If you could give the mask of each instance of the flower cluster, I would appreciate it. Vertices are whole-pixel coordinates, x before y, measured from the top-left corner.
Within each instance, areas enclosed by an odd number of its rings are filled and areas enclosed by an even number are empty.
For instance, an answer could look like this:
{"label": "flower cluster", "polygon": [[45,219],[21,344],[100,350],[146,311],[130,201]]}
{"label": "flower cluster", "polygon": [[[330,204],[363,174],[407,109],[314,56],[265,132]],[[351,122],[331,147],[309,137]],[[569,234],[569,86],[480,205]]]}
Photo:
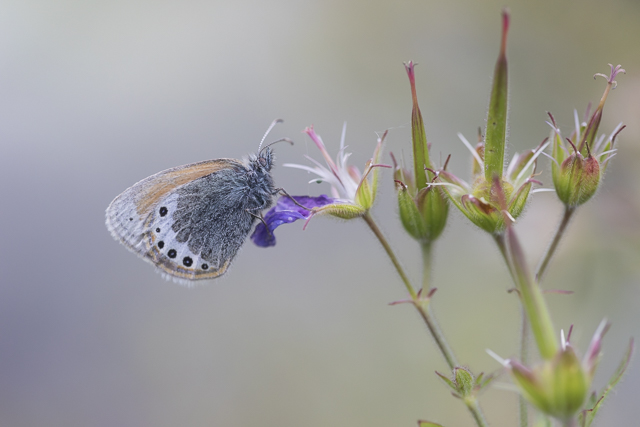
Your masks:
{"label": "flower cluster", "polygon": [[284,166],[305,170],[316,175],[310,182],[315,183],[327,182],[331,185],[332,198],[322,195],[318,197],[304,196],[282,196],[274,207],[270,209],[264,217],[263,222],[258,224],[251,237],[252,241],[257,245],[263,247],[274,246],[276,241],[273,232],[280,225],[294,222],[300,219],[304,219],[308,222],[314,215],[326,214],[345,219],[351,219],[364,216],[372,206],[375,200],[379,179],[379,167],[391,167],[379,163],[386,132],[378,140],[372,157],[366,164],[362,174],[355,166],[347,164],[350,153],[345,152],[345,144],[346,124],[343,128],[339,151],[335,162],[331,158],[321,138],[311,126],[303,130],[316,145],[324,158],[326,166],[310,157],[306,157],[315,165],[285,164]]}
{"label": "flower cluster", "polygon": [[607,78],[607,86],[598,106],[590,117],[588,106],[583,123],[579,122],[577,112],[574,111],[575,123],[575,129],[568,139],[563,138],[553,116],[549,114],[550,120],[549,124],[552,128],[550,138],[553,142],[552,155],[552,176],[557,195],[564,204],[569,207],[576,207],[588,201],[595,193],[609,161],[615,154],[614,142],[617,136],[624,127],[620,123],[606,139],[604,134],[596,138],[605,102],[609,93],[617,84],[615,79],[618,74],[626,71],[619,65],[615,67],[609,63],[611,69],[609,77],[599,73],[595,75]]}
{"label": "flower cluster", "polygon": [[[633,340],[620,367],[598,398],[590,390],[601,351],[603,338],[610,325],[605,321],[598,327],[582,361],[570,342],[572,327],[566,339],[562,330],[560,344],[539,282],[573,211],[595,194],[608,163],[615,153],[615,139],[624,126],[618,125],[609,136],[597,136],[605,102],[609,93],[616,85],[615,77],[624,71],[620,65],[612,68],[607,78],[607,86],[598,106],[591,115],[588,110],[582,123],[575,112],[576,127],[568,139],[563,138],[553,116],[549,113],[551,132],[537,147],[515,155],[505,168],[505,155],[508,102],[508,78],[506,52],[509,16],[505,10],[502,16],[502,41],[495,69],[484,136],[480,130],[476,147],[459,135],[473,156],[471,179],[468,183],[446,170],[450,158],[438,170],[431,161],[423,120],[418,104],[413,61],[405,64],[413,100],[411,120],[413,168],[404,168],[391,154],[400,221],[407,233],[421,245],[423,257],[423,288],[417,292],[369,212],[375,202],[379,181],[379,167],[390,167],[380,163],[386,131],[378,140],[371,158],[361,172],[347,162],[351,154],[346,152],[344,126],[337,156],[334,161],[320,137],[311,126],[304,130],[320,151],[325,163],[306,157],[313,165],[285,164],[315,175],[310,182],[329,183],[332,196],[282,196],[257,226],[251,238],[259,247],[275,246],[274,230],[281,225],[303,219],[307,223],[315,215],[330,215],[344,219],[363,218],[378,238],[405,284],[411,299],[403,301],[412,303],[421,315],[452,372],[451,378],[438,374],[456,397],[464,402],[479,426],[487,425],[478,404],[477,396],[491,381],[494,376],[474,375],[468,368],[459,366],[431,312],[430,301],[436,289],[430,286],[431,245],[441,234],[447,222],[449,200],[475,225],[493,235],[516,287],[523,310],[523,331],[531,331],[541,359],[534,367],[514,359],[505,360],[490,352],[509,372],[520,394],[546,417],[552,417],[568,425],[589,426],[606,395],[620,379],[630,360],[633,348]],[[565,217],[534,275],[529,268],[525,254],[514,229],[515,220],[522,213],[535,185],[542,185],[536,178],[537,160],[542,153],[552,159],[551,170],[556,193],[565,206]],[[527,334],[523,333],[521,345],[522,361],[527,353]],[[440,425],[426,421],[419,421],[421,427]],[[522,403],[522,419],[526,421],[526,404]],[[551,146],[551,155],[544,153]]]}

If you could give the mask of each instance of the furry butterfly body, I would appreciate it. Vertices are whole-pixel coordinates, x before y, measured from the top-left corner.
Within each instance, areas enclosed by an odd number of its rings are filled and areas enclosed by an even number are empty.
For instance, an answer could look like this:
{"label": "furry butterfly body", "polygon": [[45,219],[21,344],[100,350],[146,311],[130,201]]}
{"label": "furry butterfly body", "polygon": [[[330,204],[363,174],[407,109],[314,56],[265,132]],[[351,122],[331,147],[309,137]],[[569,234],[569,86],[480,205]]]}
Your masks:
{"label": "furry butterfly body", "polygon": [[181,282],[215,278],[223,274],[228,268],[261,211],[271,206],[276,189],[270,171],[273,164],[272,149],[267,146],[244,162],[233,159],[217,159],[190,164],[162,171],[135,184],[114,199],[106,211],[106,224],[113,237],[139,256],[155,265],[165,276]]}

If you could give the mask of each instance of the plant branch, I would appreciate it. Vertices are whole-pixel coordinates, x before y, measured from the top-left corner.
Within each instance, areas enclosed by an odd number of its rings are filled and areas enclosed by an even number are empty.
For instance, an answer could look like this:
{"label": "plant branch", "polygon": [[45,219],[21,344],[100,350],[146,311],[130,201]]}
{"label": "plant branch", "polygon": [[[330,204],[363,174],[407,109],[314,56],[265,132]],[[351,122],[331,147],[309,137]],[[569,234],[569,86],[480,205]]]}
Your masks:
{"label": "plant branch", "polygon": [[416,293],[407,276],[386,239],[370,214],[371,213],[367,213],[362,217],[374,233],[380,242],[390,258],[409,293],[413,304],[419,312],[426,324],[439,349],[446,361],[450,369],[455,368],[458,364],[453,353],[433,316],[428,306],[429,299],[429,295],[425,295]]}
{"label": "plant branch", "polygon": [[[421,293],[416,293],[407,276],[382,232],[368,211],[363,218],[380,242],[392,262],[411,297],[411,301],[422,317],[447,364],[451,370],[458,366],[457,360],[438,325],[429,305],[430,298],[429,291],[424,292],[430,288],[430,279],[431,261],[432,255],[431,246],[427,249],[423,247],[423,262],[424,266],[423,289]],[[466,406],[471,413],[478,427],[489,427],[485,419],[481,409],[475,399],[471,400],[465,400]]]}
{"label": "plant branch", "polygon": [[411,297],[412,301],[416,301],[418,297],[414,288],[411,284],[408,278],[389,244],[379,228],[371,216],[369,212],[368,212],[362,217],[376,236],[389,257],[407,290]]}
{"label": "plant branch", "polygon": [[560,223],[552,240],[541,260],[536,271],[535,276],[537,282],[540,283],[548,265],[553,256],[570,220],[577,207],[565,206],[565,211]]}
{"label": "plant branch", "polygon": [[432,249],[432,241],[427,243],[422,243],[421,246],[422,251],[423,271],[422,295],[428,295],[430,291],[431,283],[431,276],[433,256]]}
{"label": "plant branch", "polygon": [[[529,324],[525,309],[521,305],[521,323],[520,346],[520,360],[523,365],[528,365],[529,353]],[[516,277],[514,274],[513,268],[509,259],[507,252],[506,244],[504,238],[504,233],[492,235],[502,255],[511,277],[514,283],[516,283]],[[528,427],[528,405],[526,400],[523,395],[519,395],[518,403],[519,419],[520,427]]]}

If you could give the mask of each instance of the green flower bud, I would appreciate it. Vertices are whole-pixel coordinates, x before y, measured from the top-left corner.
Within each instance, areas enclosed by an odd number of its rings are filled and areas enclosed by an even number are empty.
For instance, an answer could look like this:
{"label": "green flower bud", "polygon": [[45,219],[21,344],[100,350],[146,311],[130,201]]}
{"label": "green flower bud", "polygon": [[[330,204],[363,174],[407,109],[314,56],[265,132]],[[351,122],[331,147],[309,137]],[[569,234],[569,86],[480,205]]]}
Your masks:
{"label": "green flower bud", "polygon": [[561,420],[567,420],[575,416],[585,401],[589,391],[590,379],[573,349],[567,345],[563,350],[559,351],[553,359],[548,360],[531,370],[511,360],[510,365],[511,373],[517,385],[527,400],[543,412],[548,415]]}
{"label": "green flower bud", "polygon": [[404,184],[400,181],[396,181],[396,188],[397,192],[400,217],[402,223],[405,229],[410,236],[417,240],[422,240],[427,238],[427,234],[425,221],[417,207],[413,198],[409,193],[408,186]]}
{"label": "green flower bud", "polygon": [[[508,369],[521,393],[527,400],[545,414],[563,421],[573,420],[586,403],[591,408],[596,403],[587,401],[591,384],[601,352],[602,340],[609,327],[608,323],[604,319],[594,334],[584,359],[580,361],[569,341],[571,333],[571,328],[566,341],[562,332],[561,336],[562,345],[551,357],[546,359],[533,368],[529,368],[514,360],[503,360],[493,352],[488,351],[491,355]],[[630,358],[633,346],[632,341],[628,352],[612,383],[618,382],[627,365]]]}
{"label": "green flower bud", "polygon": [[470,396],[474,391],[475,384],[475,380],[473,375],[467,368],[458,367],[454,369],[454,373],[455,383],[462,398]]}
{"label": "green flower bud", "polygon": [[610,75],[596,74],[607,78],[607,86],[598,106],[594,113],[584,123],[579,123],[576,112],[576,127],[570,138],[563,139],[557,126],[554,117],[549,113],[550,120],[549,124],[552,128],[551,138],[553,142],[552,155],[552,176],[556,192],[560,200],[568,207],[574,208],[588,201],[597,191],[603,173],[610,159],[615,151],[614,146],[615,138],[624,127],[619,124],[606,141],[604,136],[596,138],[602,116],[604,105],[610,90],[616,86],[615,76],[626,71],[619,66],[613,67],[610,63],[611,69]]}
{"label": "green flower bud", "polygon": [[[500,186],[504,196],[507,210],[512,219],[517,218],[523,211],[534,183],[540,183],[534,179],[536,160],[546,146],[546,140],[535,150],[529,150],[523,154],[515,154],[505,173],[504,161],[506,138],[508,102],[508,69],[506,55],[507,36],[509,27],[509,14],[505,11],[502,16],[502,39],[499,56],[496,63],[487,119],[486,136],[479,135],[479,142],[475,148],[459,133],[460,138],[473,155],[472,173],[473,183],[470,185],[445,170],[439,171],[438,176],[439,182],[451,202],[470,220],[479,227],[492,234],[499,234],[504,231],[505,225],[501,206],[497,198],[497,185]],[[499,180],[496,186],[495,179]]]}
{"label": "green flower bud", "polygon": [[326,214],[337,217],[343,219],[352,219],[364,216],[366,214],[367,210],[360,206],[356,204],[348,203],[331,203],[323,206],[319,208],[312,209],[313,215]]}
{"label": "green flower bud", "polygon": [[410,81],[413,102],[412,115],[412,137],[414,172],[413,176],[407,171],[398,166],[394,157],[394,178],[396,185],[401,222],[410,236],[424,244],[428,243],[438,238],[444,229],[448,214],[448,203],[441,190],[435,186],[431,185],[437,175],[433,170],[429,157],[429,147],[427,143],[424,125],[418,103],[415,83],[414,64],[411,62],[404,64]]}
{"label": "green flower bud", "polygon": [[558,166],[554,163],[552,166],[552,176],[557,195],[564,204],[571,207],[575,207],[584,203],[594,195],[598,187],[600,180],[600,166],[598,161],[593,157],[585,158],[578,152],[571,155],[567,158]]}

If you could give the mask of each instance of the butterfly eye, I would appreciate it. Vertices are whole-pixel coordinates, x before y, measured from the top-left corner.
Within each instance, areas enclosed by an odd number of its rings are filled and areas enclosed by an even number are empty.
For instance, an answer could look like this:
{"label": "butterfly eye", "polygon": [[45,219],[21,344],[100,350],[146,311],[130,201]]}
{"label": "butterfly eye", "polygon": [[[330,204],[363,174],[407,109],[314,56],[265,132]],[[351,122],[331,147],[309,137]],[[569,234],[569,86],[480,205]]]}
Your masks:
{"label": "butterfly eye", "polygon": [[259,157],[259,162],[262,167],[266,167],[267,166],[267,162],[266,158],[262,157]]}

